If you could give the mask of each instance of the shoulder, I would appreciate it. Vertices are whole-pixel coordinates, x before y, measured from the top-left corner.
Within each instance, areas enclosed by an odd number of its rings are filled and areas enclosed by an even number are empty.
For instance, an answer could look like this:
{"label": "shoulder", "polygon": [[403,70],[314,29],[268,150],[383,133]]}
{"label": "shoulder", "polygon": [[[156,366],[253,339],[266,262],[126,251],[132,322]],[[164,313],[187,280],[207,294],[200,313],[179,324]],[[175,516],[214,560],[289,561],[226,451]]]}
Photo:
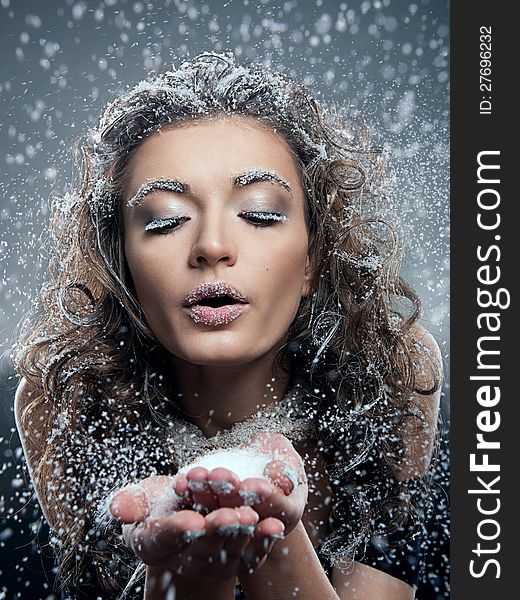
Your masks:
{"label": "shoulder", "polygon": [[340,600],[358,598],[377,598],[381,600],[413,600],[415,597],[414,588],[408,583],[385,572],[355,561],[352,567],[347,573],[336,567],[333,568],[331,582],[337,593]]}
{"label": "shoulder", "polygon": [[38,446],[44,444],[46,430],[50,416],[50,408],[43,400],[43,395],[40,389],[30,383],[23,377],[17,387],[14,400],[14,409],[16,425],[25,451],[27,445],[32,452],[34,446]]}
{"label": "shoulder", "polygon": [[29,383],[25,378],[22,378],[17,387],[14,400],[14,411],[17,428],[23,443],[25,438],[27,437],[27,428],[26,426],[27,414],[36,394],[36,388]]}
{"label": "shoulder", "polygon": [[22,378],[17,387],[14,400],[14,411],[16,424],[26,459],[31,475],[37,466],[45,448],[49,432],[50,422],[52,416],[50,404],[45,400],[43,392],[24,378]]}
{"label": "shoulder", "polygon": [[416,324],[408,331],[407,335],[411,344],[415,370],[414,377],[415,388],[410,409],[402,425],[402,432],[406,447],[405,458],[396,474],[399,480],[405,480],[417,476],[422,477],[428,469],[434,452],[439,412],[443,372],[442,356],[438,343],[429,331],[420,325]]}
{"label": "shoulder", "polygon": [[406,334],[411,344],[416,367],[415,375],[417,387],[425,389],[433,387],[440,387],[443,371],[443,366],[442,355],[438,343],[430,332],[421,325],[415,323]]}
{"label": "shoulder", "polygon": [[45,402],[44,396],[41,390],[22,377],[17,387],[14,400],[14,409],[16,424],[30,476],[35,488],[44,516],[51,526],[55,523],[54,512],[47,502],[47,495],[43,487],[45,483],[40,475],[42,466],[41,462],[45,458],[52,412],[49,404]]}
{"label": "shoulder", "polygon": [[28,405],[36,389],[36,388],[29,383],[24,377],[22,377],[16,389],[14,402],[15,414],[17,420],[21,417],[25,409]]}
{"label": "shoulder", "polygon": [[432,334],[423,326],[416,322],[410,329],[408,333],[414,340],[427,349],[440,355],[440,350],[438,344]]}

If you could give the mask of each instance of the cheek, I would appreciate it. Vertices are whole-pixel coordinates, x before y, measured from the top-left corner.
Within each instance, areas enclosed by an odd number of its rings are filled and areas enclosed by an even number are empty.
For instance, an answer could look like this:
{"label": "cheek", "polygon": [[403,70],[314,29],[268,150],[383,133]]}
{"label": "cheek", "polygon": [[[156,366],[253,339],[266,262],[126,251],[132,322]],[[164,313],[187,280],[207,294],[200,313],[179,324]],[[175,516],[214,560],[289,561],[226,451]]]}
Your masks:
{"label": "cheek", "polygon": [[146,274],[146,270],[144,269],[145,257],[140,254],[131,243],[127,242],[125,244],[125,257],[129,272],[129,273],[137,290],[141,287],[141,280]]}
{"label": "cheek", "polygon": [[[300,242],[299,241],[289,246],[285,244],[277,248],[275,247],[271,249],[268,255],[264,255],[264,281],[269,284],[271,288],[279,292],[275,297],[277,302],[284,299],[293,303],[295,299],[299,300],[304,282],[304,272],[306,263],[307,251],[307,245]],[[283,295],[279,293],[283,291]]]}
{"label": "cheek", "polygon": [[164,274],[165,270],[164,266],[158,256],[151,256],[130,243],[125,246],[125,252],[126,260],[131,278],[139,301],[143,306],[147,304],[160,294],[164,284]]}

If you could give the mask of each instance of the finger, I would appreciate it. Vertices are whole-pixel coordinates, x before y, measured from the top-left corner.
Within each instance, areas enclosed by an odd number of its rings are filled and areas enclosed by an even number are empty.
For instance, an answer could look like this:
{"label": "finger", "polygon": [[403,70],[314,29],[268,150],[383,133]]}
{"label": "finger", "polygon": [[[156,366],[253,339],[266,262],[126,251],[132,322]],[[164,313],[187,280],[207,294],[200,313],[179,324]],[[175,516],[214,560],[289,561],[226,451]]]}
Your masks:
{"label": "finger", "polygon": [[272,479],[275,484],[286,492],[291,493],[292,489],[297,486],[299,482],[306,482],[306,475],[302,458],[295,449],[290,441],[281,434],[264,432],[256,435],[253,439],[252,444],[262,452],[269,454],[273,459],[267,466],[267,473],[264,469],[264,474]]}
{"label": "finger", "polygon": [[205,518],[195,511],[184,510],[162,518],[149,520],[132,527],[128,525],[123,526],[123,535],[126,543],[142,561],[148,564],[158,564],[169,555],[175,552],[179,552],[191,540],[199,538],[205,534]]}
{"label": "finger", "polygon": [[225,507],[215,511],[206,517],[207,542],[212,544],[211,550],[215,561],[221,568],[223,573],[233,574],[237,572],[241,563],[242,553],[254,534],[255,527],[259,520],[258,514],[251,507],[231,508]]}
{"label": "finger", "polygon": [[178,473],[175,478],[174,488],[176,493],[184,499],[186,500],[191,499],[190,492],[188,486],[188,480],[185,473]]}
{"label": "finger", "polygon": [[235,568],[235,573],[239,569],[242,559],[244,551],[250,542],[255,532],[255,527],[259,520],[259,516],[254,510],[249,507],[241,507],[236,509],[239,514],[239,527],[237,533],[226,538],[221,552],[221,560],[225,559],[229,562],[233,564]]}
{"label": "finger", "polygon": [[191,469],[186,473],[187,484],[191,497],[194,509],[206,513],[214,510],[218,508],[218,501],[216,496],[210,486],[208,480],[208,471],[206,468],[198,466]]}
{"label": "finger", "polygon": [[280,520],[273,518],[266,518],[259,522],[255,530],[254,536],[244,550],[242,556],[242,564],[248,574],[252,573],[262,565],[268,555],[271,551],[276,540],[284,538],[284,525]]}
{"label": "finger", "polygon": [[277,487],[282,490],[285,495],[289,495],[298,485],[298,476],[295,470],[282,461],[274,460],[267,464],[263,474]]}
{"label": "finger", "polygon": [[[277,489],[272,483],[264,479],[258,478],[247,478],[240,483],[238,495],[242,498],[242,505],[256,507],[260,505],[264,505],[269,502],[272,496],[276,493]],[[259,513],[261,517],[266,515]]]}
{"label": "finger", "polygon": [[250,478],[241,482],[239,493],[242,498],[245,505],[252,506],[262,519],[269,517],[275,517],[281,520],[285,526],[294,526],[295,522],[300,518],[305,506],[304,495],[306,491],[306,486],[298,486],[292,494],[287,496],[270,482],[266,480],[258,478]]}
{"label": "finger", "polygon": [[192,468],[185,472],[186,477],[188,482],[188,488],[192,491],[202,492],[206,490],[208,486],[207,485],[208,470],[203,467],[198,466]]}
{"label": "finger", "polygon": [[250,507],[245,506],[241,506],[236,509],[238,516],[240,525],[246,527],[251,527],[256,528],[256,526],[259,522],[260,519],[258,513]]}
{"label": "finger", "polygon": [[189,559],[186,552],[184,558],[189,561],[189,571],[200,572],[209,569],[218,580],[222,577],[227,578],[232,575],[227,573],[230,566],[230,558],[224,548],[225,541],[239,533],[239,515],[235,509],[223,508],[213,511],[204,517],[204,525],[205,535],[195,541],[193,547],[189,548]]}
{"label": "finger", "polygon": [[238,534],[240,527],[240,513],[234,508],[223,507],[216,510],[206,516],[206,530],[208,537],[226,536],[230,536]]}
{"label": "finger", "polygon": [[109,508],[113,516],[123,523],[128,524],[143,521],[149,515],[149,507],[146,495],[143,489],[139,486],[128,486],[115,494],[111,500]]}
{"label": "finger", "polygon": [[147,499],[149,510],[148,519],[155,519],[167,516],[177,511],[181,508],[182,498],[177,495],[175,491],[175,478],[170,476],[163,476],[161,475],[148,478],[139,483],[144,490]]}
{"label": "finger", "polygon": [[260,520],[255,529],[254,535],[255,539],[259,539],[267,537],[273,538],[275,540],[284,538],[285,528],[284,523],[278,518],[269,517],[264,519]]}
{"label": "finger", "polygon": [[219,507],[233,507],[240,506],[242,502],[238,493],[240,484],[240,480],[236,474],[225,468],[219,467],[211,470],[208,475],[208,483],[214,494],[216,495]]}
{"label": "finger", "polygon": [[239,516],[239,534],[226,543],[226,547],[230,552],[235,551],[236,553],[241,555],[245,547],[249,542],[255,533],[255,529],[260,519],[258,514],[250,507],[240,507],[236,509]]}

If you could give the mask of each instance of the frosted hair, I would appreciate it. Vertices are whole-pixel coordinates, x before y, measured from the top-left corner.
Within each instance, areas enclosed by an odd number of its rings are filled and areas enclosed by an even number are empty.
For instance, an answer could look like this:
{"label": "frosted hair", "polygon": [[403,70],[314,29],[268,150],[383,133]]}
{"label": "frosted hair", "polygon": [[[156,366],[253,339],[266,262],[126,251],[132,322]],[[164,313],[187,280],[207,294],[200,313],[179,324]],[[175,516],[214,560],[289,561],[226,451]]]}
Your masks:
{"label": "frosted hair", "polygon": [[[20,421],[29,438],[45,430],[49,435],[33,479],[40,497],[47,497],[61,525],[53,534],[61,560],[61,579],[84,582],[87,574],[100,580],[108,594],[124,588],[135,568],[135,559],[125,548],[115,528],[98,528],[92,518],[112,489],[155,473],[173,472],[176,461],[161,436],[175,407],[175,392],[165,374],[165,352],[145,322],[125,263],[121,197],[133,153],[143,140],[163,128],[233,115],[249,118],[282,136],[294,157],[304,189],[312,271],[311,294],[303,298],[276,363],[295,380],[302,382],[314,407],[318,444],[326,456],[329,475],[334,487],[338,527],[323,547],[323,553],[333,563],[362,556],[371,540],[383,537],[394,546],[419,526],[414,507],[421,503],[422,480],[398,482],[394,474],[404,461],[410,421],[422,427],[425,420],[413,402],[418,364],[431,370],[427,394],[438,388],[438,378],[424,351],[409,334],[421,310],[418,296],[398,275],[401,246],[392,228],[373,210],[388,198],[383,154],[371,144],[366,129],[337,107],[322,107],[302,84],[264,65],[239,65],[232,55],[208,52],[149,78],[114,99],[78,147],[81,164],[81,183],[52,204],[49,276],[22,325],[14,354],[16,369],[29,383],[33,395]],[[40,408],[46,409],[36,428],[30,421]]]}

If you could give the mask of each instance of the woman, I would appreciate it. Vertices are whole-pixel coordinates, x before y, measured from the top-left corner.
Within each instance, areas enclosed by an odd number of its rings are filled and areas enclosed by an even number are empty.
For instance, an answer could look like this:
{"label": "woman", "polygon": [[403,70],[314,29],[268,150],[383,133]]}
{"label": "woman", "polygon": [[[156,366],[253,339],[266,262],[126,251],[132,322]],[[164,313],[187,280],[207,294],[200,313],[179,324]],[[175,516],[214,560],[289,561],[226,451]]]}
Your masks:
{"label": "woman", "polygon": [[[77,597],[117,597],[123,588],[141,598],[233,598],[237,582],[247,598],[413,598],[428,466],[434,445],[442,361],[432,336],[417,325],[419,298],[398,276],[399,246],[392,229],[380,218],[366,216],[386,194],[381,155],[371,148],[363,129],[336,112],[324,111],[302,85],[260,65],[241,66],[228,54],[204,53],[176,69],[148,79],[113,101],[82,148],[83,176],[81,187],[53,206],[51,275],[20,335],[15,361],[22,379],[16,394],[17,421],[33,482],[61,559],[60,576]],[[211,449],[251,446],[268,459],[264,477],[242,478],[224,465],[190,468],[194,460]],[[397,307],[404,299],[411,306],[404,316]],[[138,577],[146,570],[144,587]]]}

